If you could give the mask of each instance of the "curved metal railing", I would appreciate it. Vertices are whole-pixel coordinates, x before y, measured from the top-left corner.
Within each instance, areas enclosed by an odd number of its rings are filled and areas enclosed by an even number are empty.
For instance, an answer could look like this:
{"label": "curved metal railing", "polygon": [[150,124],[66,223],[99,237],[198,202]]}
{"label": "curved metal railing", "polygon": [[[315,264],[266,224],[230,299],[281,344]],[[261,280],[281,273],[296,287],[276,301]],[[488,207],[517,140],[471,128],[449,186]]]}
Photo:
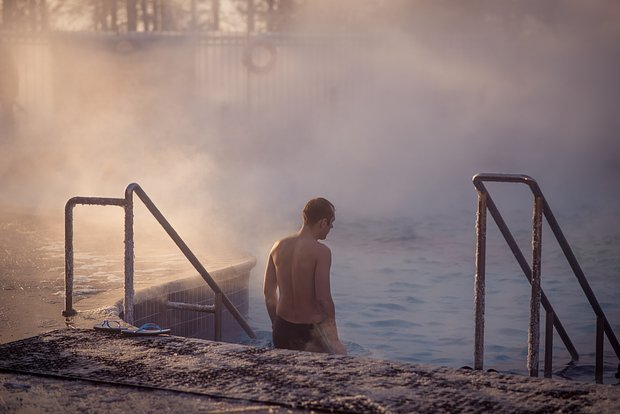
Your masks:
{"label": "curved metal railing", "polygon": [[[526,175],[481,173],[474,176],[472,180],[478,192],[476,266],[474,301],[475,305],[475,337],[474,368],[481,370],[483,366],[485,274],[486,236],[486,211],[489,211],[532,287],[530,306],[530,321],[528,333],[528,358],[527,365],[530,376],[538,376],[539,322],[539,311],[541,302],[546,312],[545,345],[545,362],[544,373],[545,377],[551,377],[552,363],[553,329],[554,326],[574,361],[579,360],[579,355],[547,298],[540,286],[541,269],[542,221],[543,214],[568,261],[597,318],[596,341],[595,381],[602,383],[603,359],[603,336],[606,335],[620,361],[620,345],[577,260],[538,184],[533,178]],[[531,269],[485,186],[483,182],[523,183],[529,187],[534,196],[532,244],[532,267]]]}
{"label": "curved metal railing", "polygon": [[[125,276],[124,291],[124,320],[131,325],[134,321],[134,276],[133,195],[136,194],[189,261],[213,291],[215,295],[215,303],[214,307],[185,304],[187,309],[215,314],[215,340],[221,340],[221,306],[224,305],[250,338],[256,338],[255,334],[245,319],[211,276],[191,250],[139,185],[134,183],[128,185],[125,191],[125,198],[73,197],[66,203],[65,210],[65,279],[66,297],[65,310],[61,313],[66,317],[72,316],[78,313],[73,309],[73,277],[74,273],[73,252],[73,208],[77,205],[99,205],[106,206],[110,205],[123,207],[125,212],[124,224],[125,230],[124,272]],[[176,306],[180,304],[173,304],[169,307]]]}

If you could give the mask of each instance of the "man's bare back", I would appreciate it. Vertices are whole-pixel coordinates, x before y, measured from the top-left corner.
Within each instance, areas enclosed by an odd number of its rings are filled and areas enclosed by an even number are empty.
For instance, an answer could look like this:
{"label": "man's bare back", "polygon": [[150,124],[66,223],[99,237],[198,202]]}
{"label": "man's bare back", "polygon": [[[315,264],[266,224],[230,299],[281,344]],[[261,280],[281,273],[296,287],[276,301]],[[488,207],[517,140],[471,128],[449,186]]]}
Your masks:
{"label": "man's bare back", "polygon": [[299,234],[280,240],[275,244],[270,256],[274,266],[279,292],[279,297],[276,310],[277,315],[293,323],[320,323],[328,316],[319,303],[319,298],[325,299],[325,286],[318,285],[315,276],[320,268],[329,270],[331,259],[331,253],[328,247],[305,235]]}
{"label": "man's bare back", "polygon": [[[312,330],[317,331],[327,343],[327,349],[339,353],[346,353],[346,350],[338,338],[335,320],[335,307],[331,296],[330,283],[331,250],[317,240],[324,240],[333,225],[335,217],[333,205],[323,198],[310,201],[304,210],[304,224],[298,233],[282,239],[275,243],[270,253],[265,274],[264,292],[268,312],[274,326],[274,345],[278,346],[277,342],[282,330],[294,330],[303,325],[313,326]],[[316,218],[316,212],[309,211],[310,220],[306,216],[306,210],[316,200],[322,200],[332,208],[326,212],[324,207],[322,212],[325,217]],[[300,332],[297,336],[304,336]],[[285,344],[281,347],[289,347]],[[302,331],[307,328],[301,327]]]}

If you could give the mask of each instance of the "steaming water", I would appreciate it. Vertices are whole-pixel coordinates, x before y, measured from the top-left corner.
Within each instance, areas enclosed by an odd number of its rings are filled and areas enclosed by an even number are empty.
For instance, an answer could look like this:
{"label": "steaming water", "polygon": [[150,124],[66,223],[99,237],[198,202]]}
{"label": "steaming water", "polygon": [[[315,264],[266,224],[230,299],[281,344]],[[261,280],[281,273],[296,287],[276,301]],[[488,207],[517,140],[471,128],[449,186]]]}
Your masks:
{"label": "steaming water", "polygon": [[[458,214],[430,216],[424,219],[398,218],[347,221],[339,219],[327,242],[333,251],[332,290],[337,309],[339,333],[351,354],[415,363],[434,364],[456,367],[472,366],[474,321],[473,298],[475,231],[473,210]],[[529,316],[529,285],[494,224],[489,221],[487,264],[485,367],[526,375],[527,335]],[[580,362],[569,367],[570,357],[556,333],[554,339],[554,375],[591,382],[594,377],[594,314],[548,230],[543,236],[543,288],[580,354]],[[620,267],[620,238],[611,231],[619,220],[617,214],[597,219],[603,229],[606,219],[611,226],[592,235],[580,232],[579,227],[592,230],[592,218],[585,213],[572,215],[564,230],[578,258],[599,301],[616,332],[620,332],[620,284],[617,278]],[[259,320],[264,308],[259,288],[253,290],[253,323],[262,325],[261,338],[263,345],[268,345],[270,332],[267,320]],[[606,340],[605,383],[615,383],[614,375],[618,361]],[[526,226],[513,231],[526,257],[530,257],[528,224],[530,219],[527,211],[524,217]],[[543,350],[541,346],[541,370],[543,366]],[[545,342],[541,329],[541,344]]]}
{"label": "steaming water", "polygon": [[[473,364],[473,289],[475,234],[473,209],[464,209],[447,214],[438,213],[419,218],[393,217],[357,219],[337,218],[336,225],[326,242],[333,251],[332,290],[335,301],[340,335],[351,354],[382,359],[457,367]],[[488,233],[485,367],[525,375],[529,297],[529,286],[495,226],[489,219]],[[620,269],[620,238],[617,227],[620,220],[618,210],[598,213],[582,209],[562,214],[562,208],[556,215],[584,270],[592,287],[616,334],[620,333],[620,284],[618,280]],[[581,356],[578,364],[568,365],[570,358],[556,334],[554,338],[554,376],[592,382],[594,375],[594,315],[550,233],[547,229],[543,234],[543,288]],[[64,249],[60,229],[51,231],[33,228],[33,218],[15,219],[5,212],[3,270],[2,289],[30,289],[30,283],[45,296],[44,301],[62,306]],[[75,286],[78,303],[81,298],[122,286],[122,240],[116,236],[116,243],[109,243],[106,236],[99,240],[89,231],[90,245],[85,240],[77,245]],[[171,246],[158,246],[144,250],[144,241],[135,263],[142,279],[192,275],[194,271]],[[239,342],[271,347],[271,332],[261,293],[262,264],[258,263],[250,284],[250,323],[259,335],[259,341],[252,342],[240,335]],[[503,212],[525,255],[529,257],[529,210],[513,208]],[[605,383],[618,383],[614,377],[617,361],[610,344],[605,341]],[[119,251],[112,251],[109,245],[117,245]]]}

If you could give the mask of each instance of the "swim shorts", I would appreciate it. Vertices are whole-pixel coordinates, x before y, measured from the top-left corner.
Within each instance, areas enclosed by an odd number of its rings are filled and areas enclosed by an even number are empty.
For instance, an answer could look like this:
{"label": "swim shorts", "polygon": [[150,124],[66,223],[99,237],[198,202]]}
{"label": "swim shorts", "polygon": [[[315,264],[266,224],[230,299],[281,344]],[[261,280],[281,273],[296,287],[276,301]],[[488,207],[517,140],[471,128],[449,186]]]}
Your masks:
{"label": "swim shorts", "polygon": [[300,324],[288,322],[277,315],[273,325],[273,343],[275,348],[315,352],[332,353],[328,344],[321,334],[321,330],[319,326],[314,324]]}

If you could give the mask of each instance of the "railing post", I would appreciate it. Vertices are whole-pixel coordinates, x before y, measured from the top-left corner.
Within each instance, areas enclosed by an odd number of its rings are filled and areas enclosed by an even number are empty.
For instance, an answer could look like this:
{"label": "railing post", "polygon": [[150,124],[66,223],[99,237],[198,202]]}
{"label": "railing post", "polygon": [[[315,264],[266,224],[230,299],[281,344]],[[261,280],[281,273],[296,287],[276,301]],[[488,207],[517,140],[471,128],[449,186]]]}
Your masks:
{"label": "railing post", "polygon": [[552,369],[553,347],[553,335],[554,313],[553,311],[546,311],[545,337],[545,351],[544,370],[544,374],[545,378],[552,378]]}
{"label": "railing post", "polygon": [[527,368],[531,377],[538,377],[539,359],[540,313],[541,291],[541,256],[542,234],[542,217],[543,197],[537,195],[534,200],[532,240],[532,263],[531,286],[530,315],[530,320],[528,334],[528,347]]}
{"label": "railing post", "polygon": [[222,294],[218,292],[215,295],[215,303],[214,326],[214,340],[220,342],[222,337]]}
{"label": "railing post", "polygon": [[485,302],[485,267],[486,245],[486,224],[487,202],[487,194],[483,191],[478,191],[478,204],[476,228],[477,239],[476,248],[476,266],[474,296],[475,316],[475,338],[474,361],[474,370],[483,370],[484,340],[484,324]]}
{"label": "railing post", "polygon": [[124,321],[131,325],[134,323],[134,257],[134,238],[133,223],[134,219],[133,210],[133,192],[126,191],[125,196],[125,203],[124,207],[125,211],[124,226],[125,235],[124,246],[125,244],[124,259],[125,288],[124,297]]}
{"label": "railing post", "polygon": [[62,312],[62,316],[69,317],[74,315],[77,313],[73,308],[73,290],[74,268],[73,245],[73,213],[74,203],[70,199],[65,206],[65,293],[66,298],[65,310]]}
{"label": "railing post", "polygon": [[599,315],[598,314],[596,324],[596,342],[595,365],[595,382],[599,384],[603,384],[603,359],[604,337],[604,330],[605,320],[603,316]]}

